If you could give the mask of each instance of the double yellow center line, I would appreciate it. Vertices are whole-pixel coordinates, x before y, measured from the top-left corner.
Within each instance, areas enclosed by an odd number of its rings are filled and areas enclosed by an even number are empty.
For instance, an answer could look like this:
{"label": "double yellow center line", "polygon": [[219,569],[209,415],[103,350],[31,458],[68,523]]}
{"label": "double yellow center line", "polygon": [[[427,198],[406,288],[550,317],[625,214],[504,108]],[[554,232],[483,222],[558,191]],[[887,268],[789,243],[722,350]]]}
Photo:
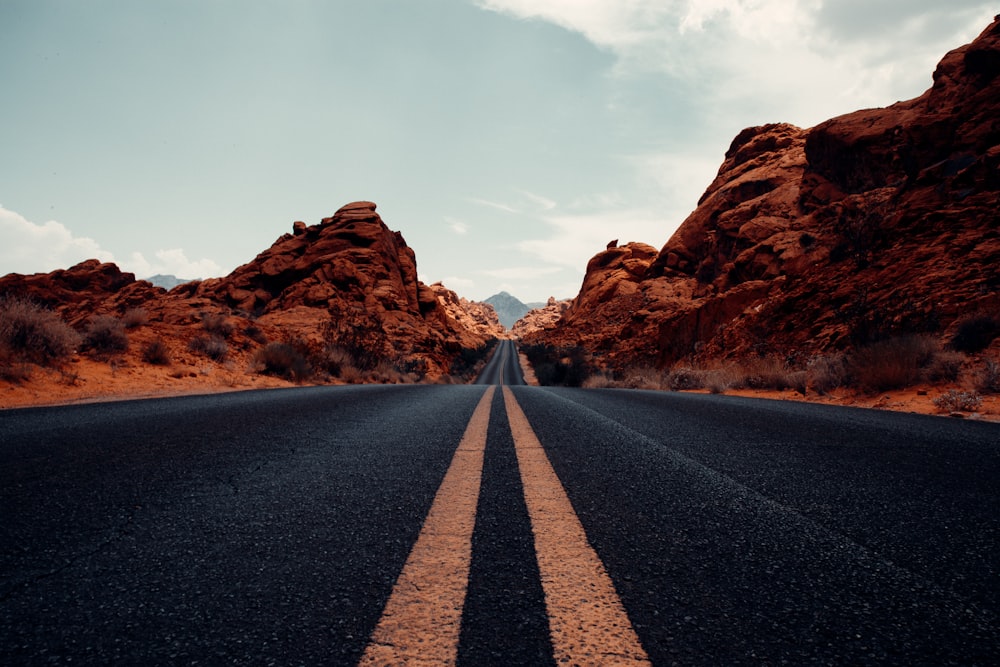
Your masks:
{"label": "double yellow center line", "polygon": [[[456,663],[461,620],[467,588],[476,515],[490,412],[496,386],[490,386],[478,403],[421,530],[359,664],[364,665],[452,665]],[[509,387],[501,388],[515,447],[527,509],[529,514],[548,617],[553,654],[558,664],[595,665],[646,665],[650,664],[605,568],[588,541],[583,528],[538,439]]]}

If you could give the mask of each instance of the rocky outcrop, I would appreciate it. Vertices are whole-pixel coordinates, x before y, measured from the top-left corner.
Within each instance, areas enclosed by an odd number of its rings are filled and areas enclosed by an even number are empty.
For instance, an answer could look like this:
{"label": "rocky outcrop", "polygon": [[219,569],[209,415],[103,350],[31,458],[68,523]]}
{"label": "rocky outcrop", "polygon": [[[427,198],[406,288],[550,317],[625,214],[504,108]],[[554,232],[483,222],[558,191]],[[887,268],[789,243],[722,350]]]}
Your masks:
{"label": "rocky outcrop", "polygon": [[[232,319],[229,329],[258,328],[273,340],[292,340],[312,349],[321,349],[341,335],[357,336],[360,331],[375,342],[373,352],[434,377],[448,373],[452,361],[463,349],[480,347],[493,334],[487,314],[479,308],[482,322],[470,314],[471,306],[461,313],[448,309],[439,297],[448,290],[428,287],[418,280],[415,255],[400,233],[389,230],[376,212],[375,203],[357,202],[347,205],[316,225],[308,226],[300,222],[257,257],[225,277],[181,284],[168,292],[120,271],[116,266],[91,260],[66,270],[32,276],[10,275],[0,279],[0,294],[23,295],[58,310],[75,327],[96,314],[122,314],[133,307],[145,309],[150,326],[163,328],[166,336],[185,339],[202,331],[206,317]],[[257,343],[245,335],[238,343],[245,347]],[[458,297],[449,292],[448,305]]]}
{"label": "rocky outcrop", "polygon": [[857,345],[877,335],[933,330],[943,335],[965,313],[1000,309],[1000,100],[1000,25],[997,21],[973,43],[947,54],[934,73],[934,85],[923,96],[885,108],[865,110],[835,118],[808,130],[781,123],[746,129],[734,139],[716,176],[689,217],[653,258],[644,247],[620,255],[621,248],[609,248],[591,260],[580,294],[555,328],[534,334],[536,340],[562,346],[585,344],[612,366],[639,364],[668,365],[683,358],[741,356],[759,352],[805,354]]}
{"label": "rocky outcrop", "polygon": [[137,281],[132,273],[122,272],[114,263],[104,263],[92,258],[67,269],[61,269],[48,273],[28,275],[10,274],[0,278],[0,294],[28,299],[57,312],[71,325],[78,325],[94,314],[103,314],[117,309],[137,306],[159,298],[166,292],[146,281]]}
{"label": "rocky outcrop", "polygon": [[522,318],[515,322],[510,332],[512,338],[524,338],[534,333],[553,328],[571,306],[571,300],[557,300],[550,296],[545,306],[528,311]]}
{"label": "rocky outcrop", "polygon": [[500,321],[496,311],[492,305],[488,303],[471,301],[459,296],[439,282],[428,286],[434,293],[439,303],[448,315],[466,329],[476,333],[486,339],[507,337],[507,331]]}

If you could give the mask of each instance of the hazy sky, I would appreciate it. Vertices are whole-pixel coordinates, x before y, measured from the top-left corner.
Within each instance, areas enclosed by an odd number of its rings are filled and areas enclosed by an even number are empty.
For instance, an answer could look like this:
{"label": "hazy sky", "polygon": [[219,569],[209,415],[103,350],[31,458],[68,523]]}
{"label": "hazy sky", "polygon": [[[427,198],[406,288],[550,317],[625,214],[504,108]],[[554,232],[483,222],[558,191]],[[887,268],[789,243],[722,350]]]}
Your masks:
{"label": "hazy sky", "polygon": [[166,272],[189,278],[224,275],[266,248],[298,219],[313,225],[349,201],[372,199],[389,228],[400,231],[415,251],[422,280],[441,281],[464,297],[481,300],[503,289],[528,302],[577,294],[587,260],[613,238],[663,245],[710,183],[732,138],[745,126],[784,121],[807,127],[838,114],[915,97],[930,86],[933,68],[945,52],[970,41],[989,24],[998,8],[992,2],[973,0],[144,0],[0,0],[0,273],[50,271],[92,257],[113,261],[140,277]]}

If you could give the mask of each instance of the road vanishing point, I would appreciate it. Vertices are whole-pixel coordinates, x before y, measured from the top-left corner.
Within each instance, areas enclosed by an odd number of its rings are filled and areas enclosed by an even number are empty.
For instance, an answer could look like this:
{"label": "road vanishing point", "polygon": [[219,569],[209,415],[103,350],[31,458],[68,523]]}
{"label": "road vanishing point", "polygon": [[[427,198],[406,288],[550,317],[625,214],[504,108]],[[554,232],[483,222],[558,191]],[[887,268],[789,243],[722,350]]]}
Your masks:
{"label": "road vanishing point", "polygon": [[997,665],[1000,658],[1000,424],[756,399],[661,392],[525,387],[513,342],[503,341],[475,385],[314,387],[0,412],[0,665],[930,665]]}

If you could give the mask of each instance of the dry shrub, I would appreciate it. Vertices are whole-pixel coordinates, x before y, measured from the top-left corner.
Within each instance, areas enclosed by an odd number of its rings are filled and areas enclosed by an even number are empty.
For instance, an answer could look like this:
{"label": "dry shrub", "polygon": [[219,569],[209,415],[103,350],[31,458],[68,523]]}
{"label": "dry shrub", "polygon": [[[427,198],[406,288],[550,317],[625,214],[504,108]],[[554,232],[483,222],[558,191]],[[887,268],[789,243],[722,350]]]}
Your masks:
{"label": "dry shrub", "polygon": [[197,336],[190,341],[188,347],[191,351],[205,356],[215,361],[219,362],[224,361],[228,353],[228,345],[224,339],[215,335],[210,336]]}
{"label": "dry shrub", "polygon": [[171,358],[168,346],[162,339],[158,337],[145,345],[142,352],[142,357],[145,362],[154,365],[166,366],[171,364]]}
{"label": "dry shrub", "polygon": [[809,373],[805,370],[795,370],[787,373],[785,379],[788,385],[788,387],[804,396],[808,393],[809,377]]}
{"label": "dry shrub", "polygon": [[849,367],[845,356],[838,354],[826,356],[821,356],[811,359],[807,365],[807,383],[812,390],[821,395],[826,394],[835,389],[849,384],[850,378]]}
{"label": "dry shrub", "polygon": [[382,361],[375,366],[372,370],[368,372],[368,382],[387,384],[401,384],[410,382],[410,378],[391,363],[387,361]]}
{"label": "dry shrub", "polygon": [[880,341],[856,350],[850,359],[850,374],[861,389],[872,392],[876,392],[902,388],[915,384],[920,380],[922,370],[928,366],[937,351],[937,343],[929,336],[906,336]]}
{"label": "dry shrub", "polygon": [[63,360],[73,354],[80,342],[80,336],[55,313],[28,300],[10,297],[5,297],[0,300],[0,346],[14,363],[36,363],[42,365],[50,365]]}
{"label": "dry shrub", "polygon": [[84,348],[97,355],[106,355],[123,352],[128,349],[128,337],[123,322],[118,318],[107,315],[93,317],[90,321],[84,336],[83,343]]}
{"label": "dry shrub", "polygon": [[678,366],[670,370],[666,375],[663,381],[663,385],[668,389],[672,391],[691,390],[701,389],[705,387],[705,382],[704,371],[687,366]]}
{"label": "dry shrub", "polygon": [[267,344],[267,337],[260,328],[255,325],[249,325],[243,331],[244,335],[255,342],[262,344]]}
{"label": "dry shrub", "polygon": [[220,313],[202,313],[202,326],[205,331],[212,336],[226,340],[232,335],[234,328],[225,315]]}
{"label": "dry shrub", "polygon": [[993,394],[1000,393],[1000,363],[993,360],[986,360],[983,365],[976,373],[975,380],[976,388],[979,392]]}
{"label": "dry shrub", "polygon": [[4,347],[0,346],[0,379],[4,380],[10,383],[19,384],[30,379],[31,375],[31,365],[19,358],[10,351]]}
{"label": "dry shrub", "polygon": [[950,343],[951,348],[960,352],[975,353],[983,350],[990,345],[992,341],[1000,335],[1000,319],[989,314],[976,314],[964,318],[958,322],[957,330]]}
{"label": "dry shrub", "polygon": [[613,376],[604,371],[594,374],[589,377],[583,382],[582,387],[594,389],[614,388],[622,386],[614,380]]}
{"label": "dry shrub", "polygon": [[953,389],[933,400],[933,402],[940,412],[950,413],[951,412],[974,412],[982,405],[982,399],[977,392],[973,392],[961,391]]}
{"label": "dry shrub", "polygon": [[353,366],[346,366],[341,369],[341,371],[338,378],[350,384],[357,384],[363,382],[363,376],[360,370]]}
{"label": "dry shrub", "polygon": [[923,379],[932,382],[954,382],[959,378],[966,357],[961,353],[948,350],[937,350],[927,362],[922,372]]}
{"label": "dry shrub", "polygon": [[738,386],[754,389],[766,389],[783,390],[789,387],[790,383],[788,378],[789,370],[784,362],[774,357],[763,357],[744,361],[740,365],[742,378]]}
{"label": "dry shrub", "polygon": [[616,384],[622,388],[650,390],[658,390],[664,388],[665,384],[665,378],[664,374],[654,368],[648,367],[642,367],[640,368],[633,368],[626,372]]}
{"label": "dry shrub", "polygon": [[312,369],[306,357],[290,343],[273,342],[258,350],[254,358],[256,365],[261,373],[272,375],[300,383],[305,381],[312,376]]}
{"label": "dry shrub", "polygon": [[132,329],[140,327],[148,323],[149,317],[148,311],[142,308],[133,308],[126,311],[122,317],[122,324],[127,329]]}

